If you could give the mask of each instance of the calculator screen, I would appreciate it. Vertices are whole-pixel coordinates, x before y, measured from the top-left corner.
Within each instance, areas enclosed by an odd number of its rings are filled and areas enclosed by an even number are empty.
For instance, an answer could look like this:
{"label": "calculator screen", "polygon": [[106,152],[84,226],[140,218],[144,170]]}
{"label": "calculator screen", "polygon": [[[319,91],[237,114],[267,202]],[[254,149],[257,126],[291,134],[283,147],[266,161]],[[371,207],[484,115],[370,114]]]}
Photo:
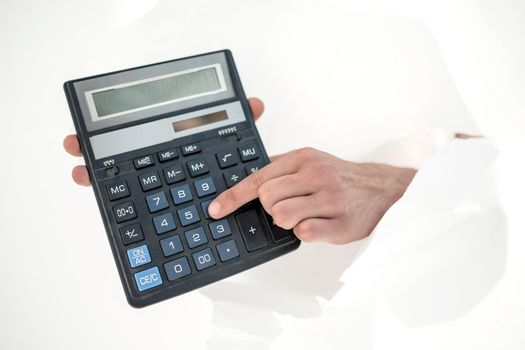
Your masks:
{"label": "calculator screen", "polygon": [[222,72],[220,76],[217,69],[221,67],[216,65],[174,73],[158,77],[108,87],[101,91],[92,91],[91,93],[96,112],[96,118],[106,118],[114,116],[118,116],[131,111],[137,111],[154,107],[164,104],[202,96],[208,94],[224,91]]}

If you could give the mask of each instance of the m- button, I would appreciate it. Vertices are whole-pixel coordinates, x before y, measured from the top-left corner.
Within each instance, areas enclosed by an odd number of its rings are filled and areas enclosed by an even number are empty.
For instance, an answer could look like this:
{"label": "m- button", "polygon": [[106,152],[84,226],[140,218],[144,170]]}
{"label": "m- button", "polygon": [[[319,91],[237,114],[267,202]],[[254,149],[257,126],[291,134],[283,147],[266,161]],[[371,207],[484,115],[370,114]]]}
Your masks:
{"label": "m- button", "polygon": [[108,185],[106,185],[106,188],[109,198],[111,201],[129,196],[130,194],[129,189],[125,180],[119,182]]}

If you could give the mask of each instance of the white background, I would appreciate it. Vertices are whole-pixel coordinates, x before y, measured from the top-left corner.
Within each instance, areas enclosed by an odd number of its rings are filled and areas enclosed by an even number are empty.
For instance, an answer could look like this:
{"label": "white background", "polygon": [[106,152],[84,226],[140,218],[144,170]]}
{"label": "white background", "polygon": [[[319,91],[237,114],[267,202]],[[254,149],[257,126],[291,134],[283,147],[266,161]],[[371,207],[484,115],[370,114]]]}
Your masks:
{"label": "white background", "polygon": [[[144,348],[302,348],[409,349],[525,349],[525,301],[523,191],[523,151],[525,147],[525,3],[521,1],[289,1],[18,1],[0,1],[0,155],[2,162],[0,174],[0,345],[1,349]],[[303,245],[299,251],[231,279],[139,311],[127,306],[91,189],[74,186],[69,170],[80,162],[62,152],[62,137],[74,131],[62,87],[65,80],[226,48],[232,49],[247,94],[261,97],[268,106],[258,128],[270,154],[309,145],[351,160],[382,160],[397,164],[417,165],[434,151],[436,132],[461,131],[488,135],[491,141],[449,145],[424,167],[411,193],[385,219],[372,240],[340,247],[319,244]],[[470,184],[478,184],[468,195],[473,202],[459,212],[484,214],[458,225],[447,206],[436,207],[430,199],[443,193],[443,203]],[[409,201],[420,205],[417,220]],[[440,231],[424,230],[451,223]],[[362,257],[354,258],[358,248],[365,248]]]}

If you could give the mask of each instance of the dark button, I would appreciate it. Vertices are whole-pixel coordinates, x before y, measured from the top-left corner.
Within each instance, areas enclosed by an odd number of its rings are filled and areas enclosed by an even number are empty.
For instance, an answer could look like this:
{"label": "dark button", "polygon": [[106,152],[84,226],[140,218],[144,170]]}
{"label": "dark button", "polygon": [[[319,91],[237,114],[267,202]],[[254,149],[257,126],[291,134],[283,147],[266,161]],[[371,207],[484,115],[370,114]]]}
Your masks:
{"label": "dark button", "polygon": [[243,162],[249,161],[250,160],[257,159],[259,156],[258,148],[253,143],[249,143],[237,148]]}
{"label": "dark button", "polygon": [[189,265],[188,260],[185,256],[175,260],[164,264],[165,271],[169,281],[173,281],[180,278],[185,276],[191,274],[191,269]]}
{"label": "dark button", "polygon": [[178,153],[176,148],[174,148],[160,152],[157,153],[157,155],[159,159],[160,162],[165,162],[170,160],[175,159],[178,157]]}
{"label": "dark button", "polygon": [[223,219],[209,223],[210,232],[211,232],[213,239],[217,240],[223,237],[230,235],[232,232],[227,219]]}
{"label": "dark button", "polygon": [[204,229],[201,225],[198,227],[185,232],[185,236],[189,247],[192,248],[202,245],[208,242]]}
{"label": "dark button", "polygon": [[185,156],[197,153],[201,151],[201,149],[199,144],[190,144],[182,146],[182,154]]}
{"label": "dark button", "polygon": [[240,255],[236,244],[234,240],[229,240],[219,244],[216,246],[219,256],[220,260],[223,262],[227,261],[239,256]]}
{"label": "dark button", "polygon": [[191,205],[191,206],[178,210],[177,213],[181,222],[182,226],[187,226],[193,223],[200,221],[200,217],[199,216],[196,208],[195,205]]}
{"label": "dark button", "polygon": [[291,237],[293,231],[284,229],[276,225],[271,218],[270,216],[269,218],[271,221],[270,230],[273,238],[275,242]]}
{"label": "dark button", "polygon": [[187,162],[187,166],[191,176],[194,177],[204,174],[208,173],[209,169],[208,165],[204,159],[198,159]]}
{"label": "dark button", "polygon": [[188,183],[180,186],[172,188],[170,190],[172,197],[173,200],[176,205],[184,203],[189,201],[193,199]]}
{"label": "dark button", "polygon": [[216,154],[216,158],[219,164],[220,168],[226,168],[234,165],[238,163],[239,162],[239,158],[237,153],[236,153],[234,149],[229,150],[217,153]]}
{"label": "dark button", "polygon": [[245,173],[248,175],[250,175],[255,172],[262,168],[264,165],[265,164],[259,161],[258,162],[252,163],[246,166],[245,169]]}
{"label": "dark button", "polygon": [[212,252],[210,248],[206,248],[206,249],[200,251],[192,254],[197,270],[202,270],[210,267],[214,265],[215,265],[215,260]]}
{"label": "dark button", "polygon": [[212,178],[211,177],[208,177],[201,179],[194,182],[194,184],[197,194],[198,197],[202,197],[210,195],[216,193],[216,189]]}
{"label": "dark button", "polygon": [[170,167],[163,169],[164,176],[168,184],[172,184],[186,179],[186,177],[183,170],[181,165],[177,164]]}
{"label": "dark button", "polygon": [[210,204],[213,200],[209,200],[201,203],[201,205],[205,218],[208,219],[210,218],[210,216],[208,212],[208,208]]}
{"label": "dark button", "polygon": [[155,161],[153,157],[154,156],[148,155],[140,158],[138,158],[133,160],[135,168],[138,169],[139,169],[150,166],[155,164]]}
{"label": "dark button", "polygon": [[137,217],[136,211],[132,202],[130,201],[114,206],[113,208],[114,214],[117,222],[119,223],[127,221],[133,219]]}
{"label": "dark button", "polygon": [[106,184],[106,188],[109,198],[111,201],[129,196],[130,194],[129,189],[125,180],[107,185]]}
{"label": "dark button", "polygon": [[183,251],[184,249],[180,238],[179,235],[175,235],[161,240],[160,242],[163,253],[165,257],[167,257],[178,253]]}
{"label": "dark button", "polygon": [[256,210],[250,210],[236,215],[239,226],[240,232],[244,239],[246,247],[248,251],[254,251],[263,247],[267,246],[268,243],[265,234],[265,229],[258,213]]}
{"label": "dark button", "polygon": [[119,228],[122,239],[124,245],[128,245],[142,240],[144,239],[143,233],[141,227],[139,223],[137,223],[126,226]]}
{"label": "dark button", "polygon": [[160,187],[162,185],[161,181],[157,172],[153,172],[145,174],[139,176],[139,181],[143,190],[144,191],[146,191],[156,188]]}
{"label": "dark button", "polygon": [[106,168],[105,171],[106,176],[108,176],[109,177],[118,175],[119,171],[119,168],[116,166],[111,166],[113,167]]}
{"label": "dark button", "polygon": [[159,211],[168,207],[169,205],[165,194],[162,190],[162,192],[155,193],[150,195],[146,197],[146,200],[150,213],[153,213]]}
{"label": "dark button", "polygon": [[227,187],[229,188],[233,186],[242,180],[245,176],[241,169],[232,169],[224,171],[223,176],[225,180]]}

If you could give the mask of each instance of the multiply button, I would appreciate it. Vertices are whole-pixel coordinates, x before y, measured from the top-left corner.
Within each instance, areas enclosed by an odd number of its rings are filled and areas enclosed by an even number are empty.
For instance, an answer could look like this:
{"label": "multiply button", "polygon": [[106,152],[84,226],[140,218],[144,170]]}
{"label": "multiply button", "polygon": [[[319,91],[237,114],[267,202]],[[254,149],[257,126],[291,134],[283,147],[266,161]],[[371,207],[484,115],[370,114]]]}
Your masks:
{"label": "multiply button", "polygon": [[247,250],[251,252],[261,248],[267,246],[268,243],[265,234],[265,230],[262,222],[257,211],[255,210],[251,210],[241,213],[236,216],[239,226],[241,235],[243,236]]}
{"label": "multiply button", "polygon": [[251,160],[256,159],[259,157],[259,153],[257,148],[253,143],[249,143],[238,148],[239,153],[243,162],[245,162]]}
{"label": "multiply button", "polygon": [[126,226],[120,228],[120,232],[122,239],[124,245],[128,245],[142,240],[144,239],[143,233],[141,227],[139,223],[137,223]]}
{"label": "multiply button", "polygon": [[159,188],[162,184],[160,180],[159,176],[157,172],[153,172],[145,174],[139,176],[139,181],[144,192],[155,188]]}
{"label": "multiply button", "polygon": [[131,201],[120,204],[114,207],[113,208],[114,213],[117,223],[119,223],[123,222],[136,218],[137,216],[133,203]]}
{"label": "multiply button", "polygon": [[109,198],[111,201],[129,196],[130,194],[127,184],[125,180],[119,182],[111,184],[106,186],[106,188]]}
{"label": "multiply button", "polygon": [[231,150],[230,150],[217,153],[216,156],[218,162],[220,167],[222,168],[226,168],[234,165],[238,163],[239,159],[237,153],[236,155],[235,149]]}
{"label": "multiply button", "polygon": [[155,161],[153,157],[154,156],[148,155],[140,158],[138,158],[133,160],[135,168],[138,169],[139,169],[150,166],[155,164]]}
{"label": "multiply button", "polygon": [[187,166],[190,173],[192,177],[195,177],[209,172],[209,168],[205,160],[201,159],[191,161],[187,162]]}
{"label": "multiply button", "polygon": [[130,249],[127,251],[128,259],[132,268],[138,267],[148,263],[151,262],[151,258],[148,249],[147,245],[143,245],[138,247]]}
{"label": "multiply button", "polygon": [[162,278],[157,267],[156,266],[151,268],[134,274],[135,281],[139,292],[141,292],[154,287],[162,284]]}

